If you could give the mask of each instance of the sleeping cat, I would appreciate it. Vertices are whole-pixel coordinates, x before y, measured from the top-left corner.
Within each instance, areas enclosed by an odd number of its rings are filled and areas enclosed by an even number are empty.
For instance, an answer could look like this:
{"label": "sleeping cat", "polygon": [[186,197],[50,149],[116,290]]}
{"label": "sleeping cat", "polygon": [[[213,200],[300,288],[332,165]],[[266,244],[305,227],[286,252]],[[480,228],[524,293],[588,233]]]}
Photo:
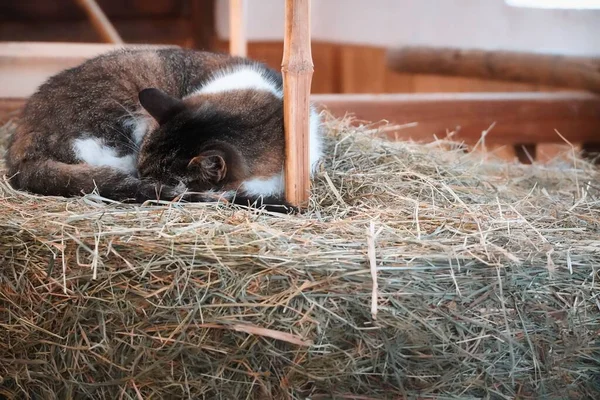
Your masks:
{"label": "sleeping cat", "polygon": [[[101,196],[117,200],[142,202],[149,199],[201,201],[213,201],[220,197],[242,204],[284,205],[284,148],[282,79],[280,74],[257,62],[227,55],[180,49],[131,49],[112,52],[87,61],[77,67],[60,72],[43,84],[27,103],[16,131],[10,140],[6,158],[11,183],[15,188],[45,195],[76,196],[97,191]],[[313,173],[322,152],[318,115],[311,108],[310,123],[310,166]]]}

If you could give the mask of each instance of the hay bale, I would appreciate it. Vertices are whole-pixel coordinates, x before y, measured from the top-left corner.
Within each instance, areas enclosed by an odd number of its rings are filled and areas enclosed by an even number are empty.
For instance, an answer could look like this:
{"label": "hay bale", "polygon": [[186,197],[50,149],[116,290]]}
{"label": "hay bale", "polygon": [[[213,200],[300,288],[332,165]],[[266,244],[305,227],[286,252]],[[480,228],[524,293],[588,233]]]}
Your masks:
{"label": "hay bale", "polygon": [[9,398],[166,398],[354,398],[597,398],[600,391],[600,298],[600,207],[597,172],[582,160],[574,159],[574,165],[532,166],[509,164],[446,148],[442,142],[427,145],[378,141],[369,127],[353,128],[345,121],[328,119],[328,158],[314,185],[310,211],[301,217],[277,215],[209,204],[159,204],[140,206],[111,203],[92,195],[79,199],[46,198],[15,192],[3,180],[0,184],[0,325],[0,395]]}

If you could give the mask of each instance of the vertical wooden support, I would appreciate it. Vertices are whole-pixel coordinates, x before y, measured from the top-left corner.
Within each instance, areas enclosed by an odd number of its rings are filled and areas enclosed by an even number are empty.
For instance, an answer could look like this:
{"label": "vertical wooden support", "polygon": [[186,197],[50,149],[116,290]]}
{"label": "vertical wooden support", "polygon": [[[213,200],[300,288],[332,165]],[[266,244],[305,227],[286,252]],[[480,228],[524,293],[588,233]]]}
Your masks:
{"label": "vertical wooden support", "polygon": [[313,71],[310,32],[310,0],[286,0],[285,13],[285,27],[284,50],[282,68],[284,87],[284,124],[286,144],[285,177],[285,195],[288,202],[299,207],[305,207],[308,202],[310,186],[309,141],[310,94]]}
{"label": "vertical wooden support", "polygon": [[247,54],[246,22],[246,0],[229,0],[229,47],[231,55],[245,57]]}
{"label": "vertical wooden support", "polygon": [[78,4],[86,13],[95,29],[106,43],[123,44],[123,41],[117,31],[106,16],[95,0],[75,0]]}
{"label": "vertical wooden support", "polygon": [[217,36],[215,26],[215,14],[216,0],[191,0],[190,15],[192,34],[192,39],[194,48],[209,51],[214,51],[216,48]]}

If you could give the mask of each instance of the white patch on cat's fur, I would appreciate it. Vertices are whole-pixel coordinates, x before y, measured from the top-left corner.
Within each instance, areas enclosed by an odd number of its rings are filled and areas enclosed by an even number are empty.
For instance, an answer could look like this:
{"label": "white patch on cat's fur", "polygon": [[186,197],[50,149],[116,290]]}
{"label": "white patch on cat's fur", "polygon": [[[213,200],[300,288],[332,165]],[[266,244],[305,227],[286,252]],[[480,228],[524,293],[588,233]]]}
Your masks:
{"label": "white patch on cat's fur", "polygon": [[131,129],[131,136],[135,144],[139,147],[144,137],[148,131],[150,125],[150,121],[149,117],[139,116],[141,117],[134,117],[127,119],[123,123],[123,127]]}
{"label": "white patch on cat's fur", "polygon": [[247,195],[254,196],[266,196],[279,195],[283,193],[284,189],[284,176],[282,172],[269,178],[255,178],[244,181],[241,186],[244,191]]}
{"label": "white patch on cat's fur", "polygon": [[188,97],[200,94],[211,94],[220,93],[237,90],[245,90],[249,89],[253,90],[270,92],[279,98],[283,98],[283,92],[278,87],[277,83],[270,78],[265,70],[258,66],[250,65],[237,65],[237,66],[220,70],[205,84],[200,88],[192,93]]}
{"label": "white patch on cat's fur", "polygon": [[96,138],[80,138],[73,141],[73,148],[78,159],[81,161],[93,166],[108,166],[132,174],[136,174],[136,160],[135,155],[131,154],[125,156],[119,157],[115,149],[104,145],[100,139]]}

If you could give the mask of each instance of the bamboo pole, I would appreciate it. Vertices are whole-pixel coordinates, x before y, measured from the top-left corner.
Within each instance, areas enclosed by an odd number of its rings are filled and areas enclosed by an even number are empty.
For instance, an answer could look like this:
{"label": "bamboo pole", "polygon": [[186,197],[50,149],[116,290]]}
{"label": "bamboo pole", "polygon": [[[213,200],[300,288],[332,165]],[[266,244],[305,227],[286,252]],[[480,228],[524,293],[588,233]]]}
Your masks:
{"label": "bamboo pole", "polygon": [[120,44],[124,43],[122,39],[114,27],[104,13],[95,0],[75,0],[78,4],[86,13],[95,29],[101,37],[106,43]]}
{"label": "bamboo pole", "polygon": [[301,208],[306,206],[308,202],[310,186],[309,141],[310,94],[313,71],[310,32],[310,0],[286,0],[285,11],[285,31],[282,70],[284,86],[284,124],[286,144],[285,177],[285,197],[288,202]]}
{"label": "bamboo pole", "polygon": [[229,5],[229,47],[231,55],[245,57],[247,54],[246,22],[246,0],[230,0]]}

